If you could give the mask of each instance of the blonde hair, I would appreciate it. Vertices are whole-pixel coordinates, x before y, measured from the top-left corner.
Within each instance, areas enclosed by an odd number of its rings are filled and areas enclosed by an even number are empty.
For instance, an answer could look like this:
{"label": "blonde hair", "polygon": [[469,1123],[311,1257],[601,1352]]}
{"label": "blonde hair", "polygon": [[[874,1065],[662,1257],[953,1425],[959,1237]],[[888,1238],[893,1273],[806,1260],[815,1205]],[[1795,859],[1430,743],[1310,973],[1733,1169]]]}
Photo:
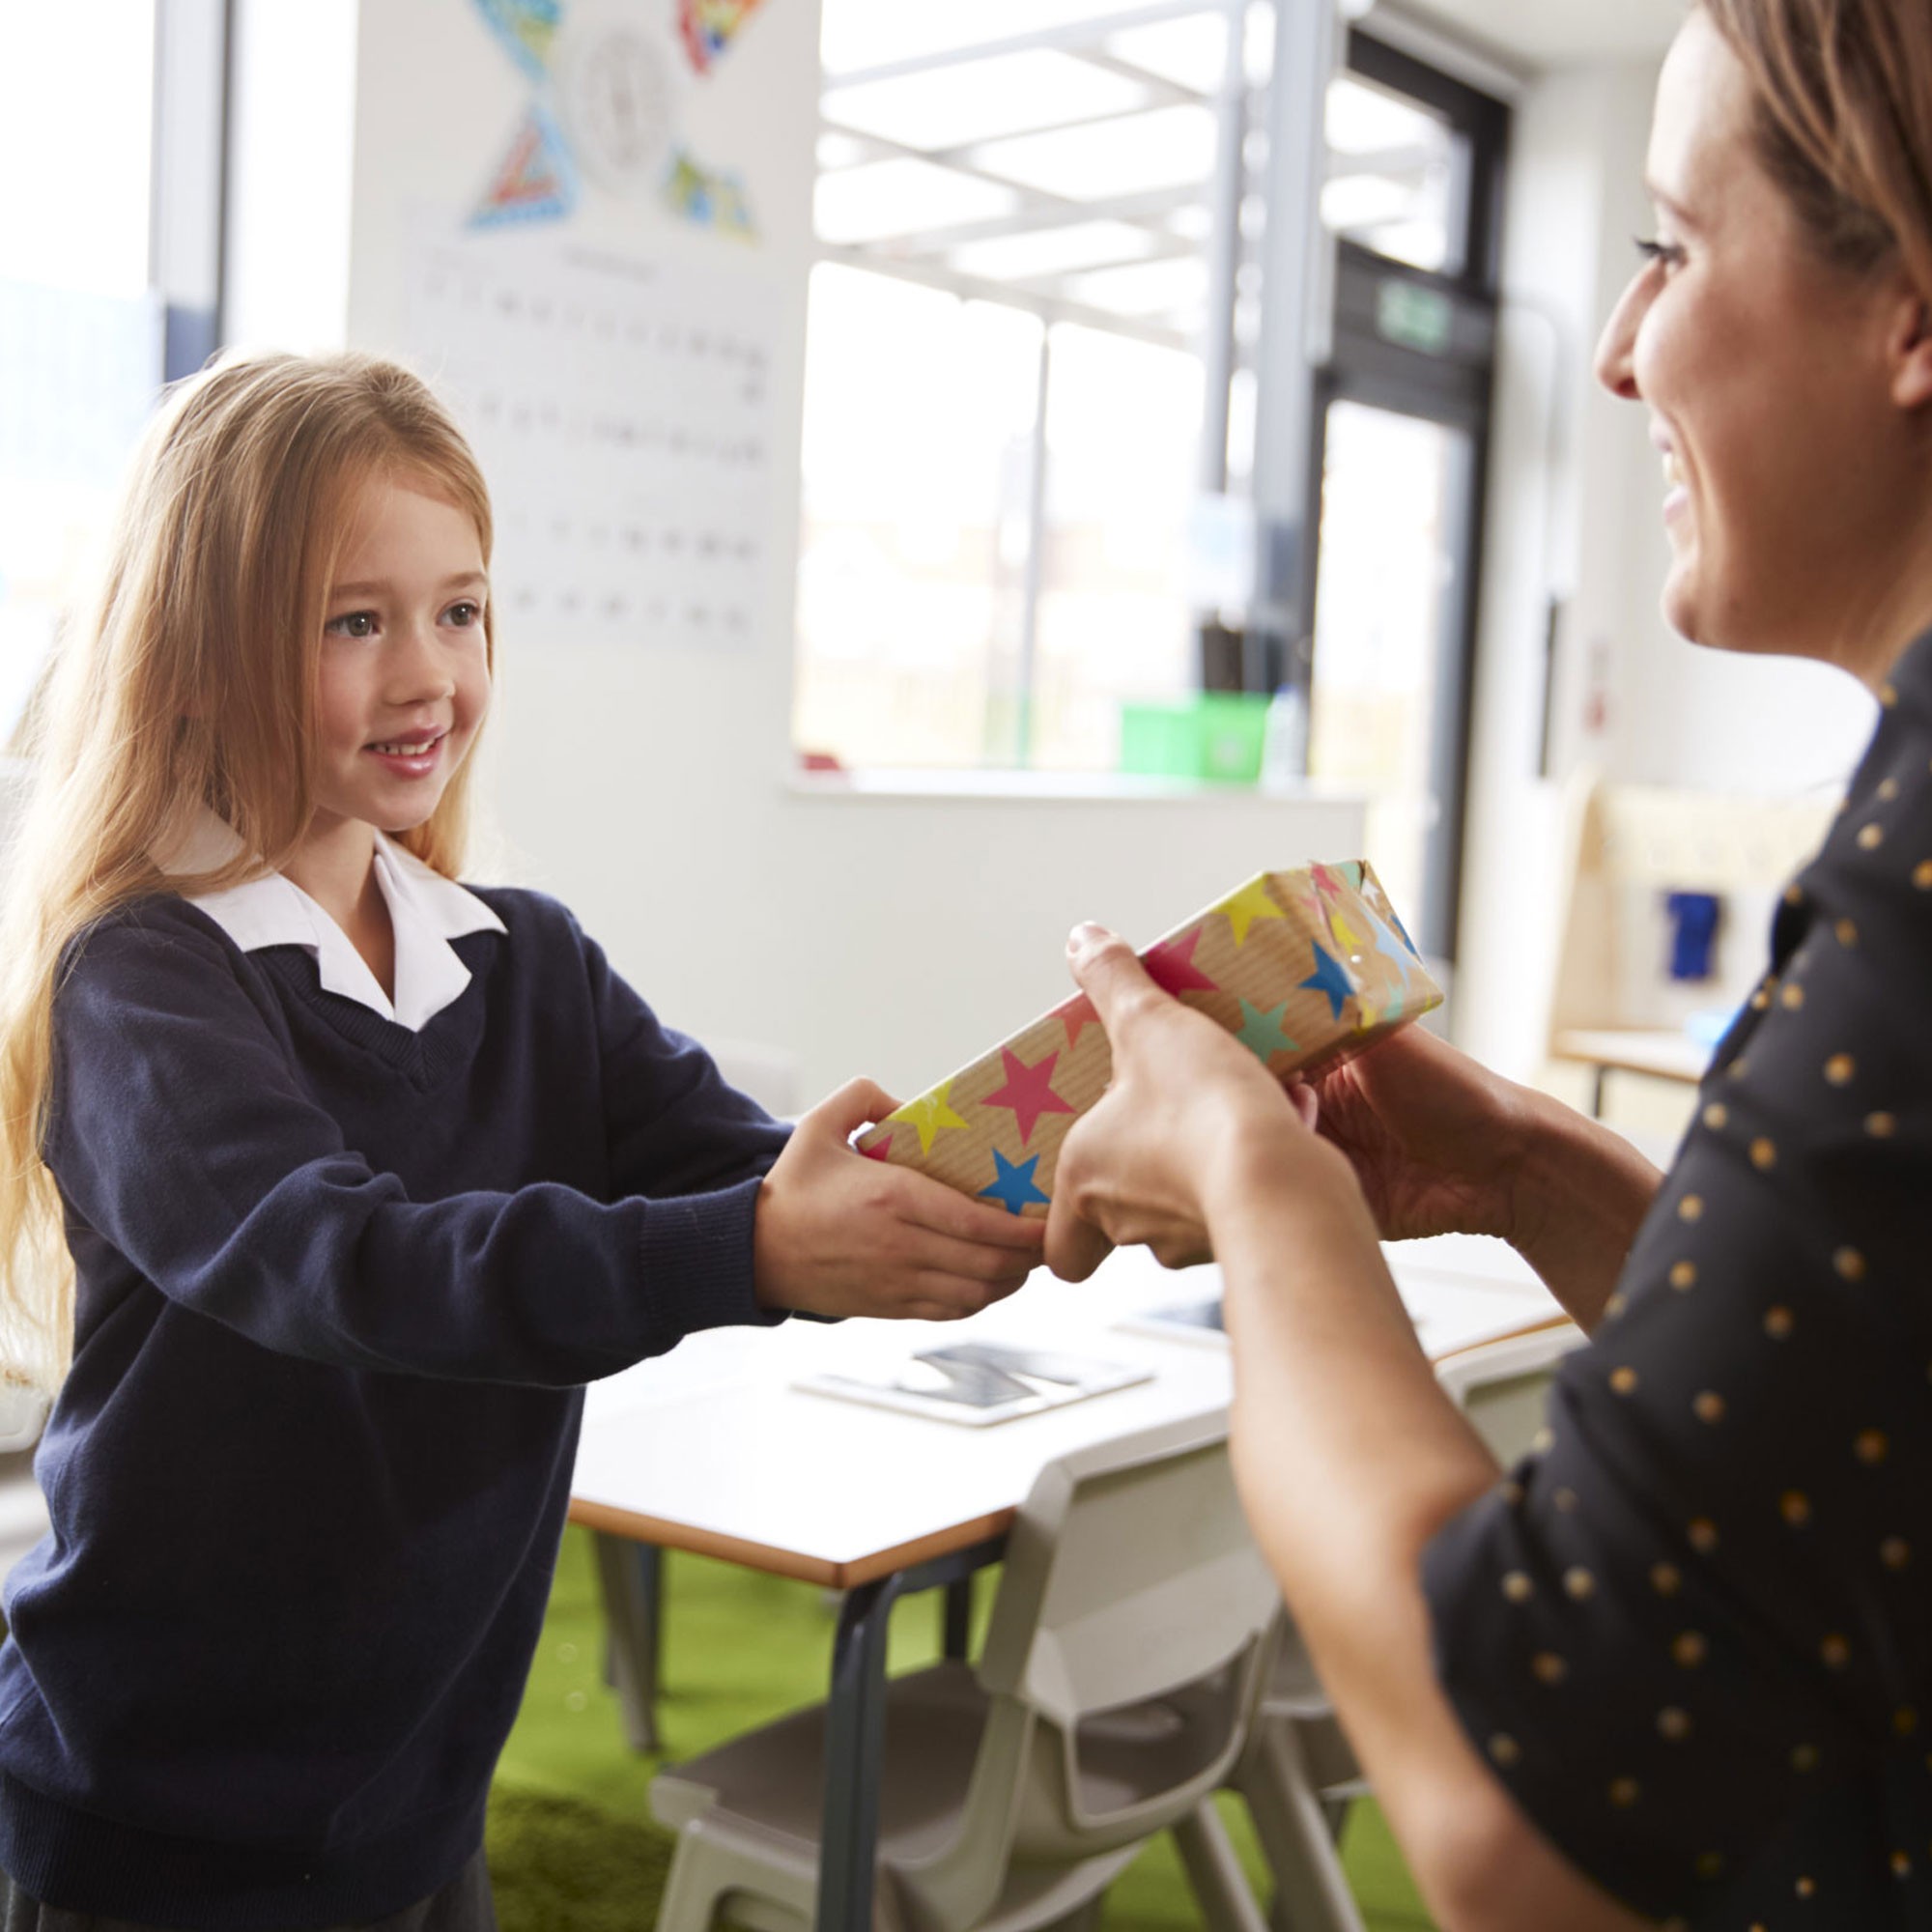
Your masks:
{"label": "blonde hair", "polygon": [[1792,204],[1806,234],[1825,259],[1856,274],[1900,260],[1920,291],[1932,297],[1932,18],[1923,0],[1701,0],[1711,19],[1745,69],[1754,102],[1754,134],[1759,159]]}
{"label": "blonde hair", "polygon": [[[112,909],[164,887],[189,895],[280,868],[298,847],[311,820],[313,715],[326,606],[356,492],[374,475],[415,477],[472,517],[487,567],[493,539],[489,499],[477,463],[452,419],[419,378],[379,357],[270,355],[229,358],[172,388],[138,450],[113,530],[97,599],[85,620],[68,626],[30,711],[20,748],[33,763],[0,935],[0,1354],[11,1374],[51,1387],[64,1373],[72,1348],[73,1280],[57,1192],[43,1158],[57,979],[75,940]],[[470,763],[465,761],[425,824],[398,836],[403,846],[450,876],[464,860]],[[158,862],[206,805],[239,833],[242,852],[214,870],[165,876]]]}

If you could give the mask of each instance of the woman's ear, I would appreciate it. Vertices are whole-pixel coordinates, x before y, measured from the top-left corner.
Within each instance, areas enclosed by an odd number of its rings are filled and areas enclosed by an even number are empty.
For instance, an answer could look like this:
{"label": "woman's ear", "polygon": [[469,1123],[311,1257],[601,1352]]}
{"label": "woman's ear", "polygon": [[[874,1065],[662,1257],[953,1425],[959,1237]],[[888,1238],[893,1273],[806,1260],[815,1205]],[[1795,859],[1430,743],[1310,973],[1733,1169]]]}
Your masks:
{"label": "woman's ear", "polygon": [[1888,347],[1892,371],[1891,395],[1895,406],[1915,411],[1932,404],[1932,300],[1916,289],[1908,288],[1900,297]]}

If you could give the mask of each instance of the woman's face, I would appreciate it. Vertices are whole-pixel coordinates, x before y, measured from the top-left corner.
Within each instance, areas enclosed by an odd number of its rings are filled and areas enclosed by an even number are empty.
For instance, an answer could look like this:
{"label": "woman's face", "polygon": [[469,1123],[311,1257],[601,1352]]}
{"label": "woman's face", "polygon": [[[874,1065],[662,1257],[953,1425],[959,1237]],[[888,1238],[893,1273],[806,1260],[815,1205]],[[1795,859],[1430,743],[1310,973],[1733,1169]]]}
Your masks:
{"label": "woman's face", "polygon": [[1679,32],[1661,73],[1647,171],[1658,231],[1599,344],[1597,375],[1615,394],[1646,404],[1663,469],[1662,509],[1673,556],[1662,599],[1665,618],[1684,638],[1719,648],[1821,657],[1860,670],[1873,650],[1884,599],[1924,540],[1923,434],[1892,398],[1901,276],[1881,271],[1860,277],[1823,263],[1801,230],[1795,212],[1756,158],[1746,72],[1701,9]]}

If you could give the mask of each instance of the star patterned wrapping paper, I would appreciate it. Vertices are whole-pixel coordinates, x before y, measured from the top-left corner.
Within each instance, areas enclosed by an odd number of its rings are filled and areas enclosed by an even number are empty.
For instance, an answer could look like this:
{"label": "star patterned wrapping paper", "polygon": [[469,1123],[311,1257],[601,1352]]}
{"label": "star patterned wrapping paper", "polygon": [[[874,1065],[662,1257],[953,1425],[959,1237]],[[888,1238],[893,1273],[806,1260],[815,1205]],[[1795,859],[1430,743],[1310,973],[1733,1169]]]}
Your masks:
{"label": "star patterned wrapping paper", "polygon": [[[1235,1035],[1277,1075],[1328,1068],[1441,1004],[1441,997],[1372,869],[1363,862],[1260,874],[1138,955],[1157,983]],[[967,1194],[1003,1205],[1012,1213],[1045,1214],[1059,1151],[1071,1122],[1100,1097],[1111,1077],[1111,1050],[1090,1001],[1077,995],[858,1137],[857,1150],[869,1157],[916,1168]]]}

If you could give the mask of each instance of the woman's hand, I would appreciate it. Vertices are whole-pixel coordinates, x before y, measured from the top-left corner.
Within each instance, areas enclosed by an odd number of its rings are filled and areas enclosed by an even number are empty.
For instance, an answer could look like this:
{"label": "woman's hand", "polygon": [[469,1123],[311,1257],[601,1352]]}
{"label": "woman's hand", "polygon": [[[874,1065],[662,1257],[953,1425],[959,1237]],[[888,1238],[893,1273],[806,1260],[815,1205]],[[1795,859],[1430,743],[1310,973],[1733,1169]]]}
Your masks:
{"label": "woman's hand", "polygon": [[970,1315],[1017,1289],[1041,1258],[1044,1225],[968,1199],[925,1175],[861,1155],[848,1145],[851,1133],[896,1111],[899,1104],[870,1081],[853,1080],[802,1117],[784,1151],[763,1181],[753,1226],[755,1295],[761,1306],[825,1315],[951,1320]]}
{"label": "woman's hand", "polygon": [[1350,1186],[1345,1164],[1308,1131],[1304,1103],[1293,1099],[1244,1046],[1204,1015],[1191,1011],[1155,985],[1125,942],[1096,926],[1076,927],[1068,946],[1073,974],[1108,1033],[1114,1078],[1102,1099],[1070,1129],[1060,1152],[1045,1241],[1048,1264],[1064,1279],[1085,1279],[1114,1245],[1148,1244],[1165,1264],[1178,1267],[1208,1257],[1208,1197],[1235,1174],[1253,1172],[1253,1156],[1262,1155],[1290,1187],[1303,1178],[1326,1186]]}
{"label": "woman's hand", "polygon": [[1309,1084],[1318,1101],[1317,1130],[1349,1157],[1384,1239],[1405,1239],[1449,1233],[1511,1236],[1517,1216],[1511,1191],[1530,1131],[1526,1094],[1419,1026],[1408,1026]]}

